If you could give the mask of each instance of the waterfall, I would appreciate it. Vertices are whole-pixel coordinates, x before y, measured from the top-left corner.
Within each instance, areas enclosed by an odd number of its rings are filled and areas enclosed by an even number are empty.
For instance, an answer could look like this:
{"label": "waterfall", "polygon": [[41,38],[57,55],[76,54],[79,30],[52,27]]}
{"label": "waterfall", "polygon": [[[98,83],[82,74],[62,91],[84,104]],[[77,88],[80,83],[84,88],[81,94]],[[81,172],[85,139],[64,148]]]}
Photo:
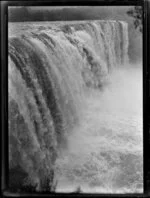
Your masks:
{"label": "waterfall", "polygon": [[[76,22],[64,22],[52,23],[48,22],[44,23],[27,23],[9,24],[9,58],[8,62],[9,82],[9,168],[11,173],[20,167],[21,171],[27,174],[27,178],[32,185],[40,185],[39,189],[43,190],[47,183],[53,183],[53,173],[55,169],[55,163],[59,151],[67,146],[67,138],[68,134],[72,133],[74,126],[80,124],[80,117],[82,113],[82,106],[84,102],[85,93],[93,89],[100,89],[107,81],[107,77],[113,69],[128,62],[128,30],[127,23],[120,21],[80,21]],[[24,178],[21,182],[25,183]]]}

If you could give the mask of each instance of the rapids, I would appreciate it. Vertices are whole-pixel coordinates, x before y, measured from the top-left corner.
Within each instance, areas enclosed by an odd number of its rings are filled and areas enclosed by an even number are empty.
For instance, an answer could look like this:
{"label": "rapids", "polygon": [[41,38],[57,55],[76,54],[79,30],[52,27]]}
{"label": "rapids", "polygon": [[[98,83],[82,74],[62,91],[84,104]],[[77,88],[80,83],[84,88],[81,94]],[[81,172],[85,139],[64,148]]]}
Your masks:
{"label": "rapids", "polygon": [[143,172],[142,171],[142,102],[142,72],[141,67],[133,66],[129,64],[128,55],[128,26],[126,22],[120,21],[78,21],[76,22],[53,22],[9,23],[9,55],[8,59],[9,85],[9,169],[15,173],[19,166],[22,173],[27,173],[20,182],[24,185],[29,182],[32,186],[37,185],[37,190],[54,190],[55,187],[57,192],[64,191],[71,192],[80,187],[82,192],[99,192],[103,193],[128,192],[142,192],[143,188],[142,183]]}

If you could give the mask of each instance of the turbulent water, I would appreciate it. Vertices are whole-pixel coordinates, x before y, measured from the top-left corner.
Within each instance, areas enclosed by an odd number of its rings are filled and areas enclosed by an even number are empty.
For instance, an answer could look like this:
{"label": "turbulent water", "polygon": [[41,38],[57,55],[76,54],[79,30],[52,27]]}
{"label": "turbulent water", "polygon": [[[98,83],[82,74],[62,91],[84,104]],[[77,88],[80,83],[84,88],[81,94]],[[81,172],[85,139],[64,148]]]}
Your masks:
{"label": "turbulent water", "polygon": [[18,167],[28,176],[22,178],[24,183],[38,184],[39,190],[44,188],[47,184],[52,186],[56,182],[56,192],[72,192],[80,188],[80,192],[116,193],[119,192],[143,192],[142,125],[142,73],[141,66],[131,66],[128,62],[128,27],[125,22],[107,21],[77,21],[79,22],[35,23],[9,23],[9,156],[10,172],[15,172]]}

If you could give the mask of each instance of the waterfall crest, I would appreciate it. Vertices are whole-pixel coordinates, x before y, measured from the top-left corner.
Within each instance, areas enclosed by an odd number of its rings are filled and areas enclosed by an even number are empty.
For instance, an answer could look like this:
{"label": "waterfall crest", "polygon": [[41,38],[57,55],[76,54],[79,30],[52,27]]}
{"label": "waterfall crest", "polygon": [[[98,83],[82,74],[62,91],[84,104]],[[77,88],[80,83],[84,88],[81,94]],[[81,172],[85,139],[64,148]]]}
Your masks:
{"label": "waterfall crest", "polygon": [[[9,135],[9,159],[10,171],[16,167],[21,167],[22,171],[26,173],[30,179],[30,182],[34,185],[38,183],[43,189],[46,182],[46,178],[50,177],[55,168],[55,162],[59,149],[65,147],[67,136],[80,121],[80,110],[84,101],[84,94],[90,89],[100,89],[107,80],[107,77],[113,68],[124,64],[128,62],[128,28],[127,23],[120,21],[77,21],[79,22],[55,23],[47,23],[42,25],[34,24],[10,24],[9,43]],[[15,27],[13,31],[11,25]]]}

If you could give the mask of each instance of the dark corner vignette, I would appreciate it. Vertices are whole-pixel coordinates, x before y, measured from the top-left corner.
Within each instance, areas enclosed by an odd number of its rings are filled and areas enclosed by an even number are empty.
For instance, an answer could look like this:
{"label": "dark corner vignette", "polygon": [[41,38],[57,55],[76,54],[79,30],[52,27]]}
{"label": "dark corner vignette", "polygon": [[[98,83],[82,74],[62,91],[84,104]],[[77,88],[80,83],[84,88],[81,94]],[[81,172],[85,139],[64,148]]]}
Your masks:
{"label": "dark corner vignette", "polygon": [[150,195],[150,155],[147,148],[149,148],[150,144],[150,101],[150,69],[149,64],[150,66],[150,60],[149,56],[150,48],[149,44],[150,42],[150,3],[149,1],[145,1],[144,7],[145,5],[145,11],[143,19],[144,29],[143,39],[144,43],[143,53],[144,57],[144,65],[146,65],[146,67],[144,67],[144,71],[143,77],[144,75],[143,84],[143,92],[144,90],[143,99],[143,103],[144,109],[143,107],[144,123],[144,190],[146,195]]}
{"label": "dark corner vignette", "polygon": [[7,48],[8,40],[8,36],[7,38],[8,33],[8,29],[7,10],[7,3],[8,2],[4,1],[0,3],[1,13],[1,125],[2,123],[1,132],[1,194],[2,196],[7,189],[8,183],[7,181],[8,177],[8,105],[8,92],[7,94],[8,88],[8,62],[7,58],[8,54],[8,46]]}
{"label": "dark corner vignette", "polygon": [[[149,51],[149,45],[147,45],[149,37],[146,35],[149,34],[149,25],[146,24],[149,23],[149,10],[150,6],[148,1],[107,1],[109,2],[103,1],[73,1],[73,3],[66,1],[50,1],[52,2],[46,1],[17,1],[13,2],[7,1],[9,2],[1,2],[2,18],[1,26],[2,38],[1,52],[2,72],[2,114],[2,174],[2,185],[1,190],[2,188],[3,195],[7,197],[16,195],[19,196],[62,196],[83,196],[83,197],[87,196],[91,197],[92,196],[98,197],[99,196],[104,196],[108,197],[111,196],[115,196],[115,194],[97,194],[93,193],[81,194],[80,191],[80,187],[78,190],[79,192],[73,193],[52,193],[44,192],[36,193],[32,192],[26,193],[13,193],[9,190],[8,185],[9,172],[8,167],[8,133],[5,132],[8,131],[8,115],[9,111],[8,106],[8,71],[8,36],[7,38],[8,32],[8,17],[9,19],[8,11],[8,7],[15,6],[60,6],[87,5],[95,6],[102,5],[117,5],[115,6],[124,5],[133,5],[137,4],[142,6],[143,10],[146,14],[143,13],[143,123],[144,121],[143,130],[143,139],[144,145],[143,143],[144,163],[144,193],[138,194],[116,194],[118,197],[133,196],[145,197],[149,195],[150,183],[149,184],[150,178],[150,174],[149,170],[150,162],[148,154],[147,149],[149,145],[149,141],[150,139],[148,129],[149,131],[149,121],[150,115],[148,116],[147,108],[149,104],[149,88],[149,80],[150,78],[149,73],[149,69],[147,65],[149,65],[149,60],[147,51]],[[63,125],[63,121],[60,116],[58,119],[54,114],[53,121],[54,123],[60,125],[57,129],[59,133],[59,127],[63,128],[60,123]],[[39,70],[36,74],[38,77],[39,83],[42,88],[49,89],[46,85],[46,82],[43,82],[38,75],[39,75]],[[88,62],[92,56],[86,47],[84,50],[84,54],[89,57]],[[53,106],[49,106],[50,109],[57,113],[58,111],[57,103]],[[34,88],[35,84],[31,82],[32,83],[27,85],[32,89]],[[45,94],[44,98],[46,102],[51,99]],[[63,31],[69,33],[70,29],[65,28]],[[48,81],[48,78],[44,70],[42,76],[45,76]],[[34,127],[39,127],[38,123],[34,123]],[[53,91],[48,92],[53,98]],[[41,61],[42,62],[37,56],[37,60]],[[52,41],[53,46],[56,45]],[[53,99],[55,100],[55,95]],[[50,89],[53,89],[52,86]],[[38,61],[36,64],[38,65]],[[27,80],[30,81],[30,79]]]}

